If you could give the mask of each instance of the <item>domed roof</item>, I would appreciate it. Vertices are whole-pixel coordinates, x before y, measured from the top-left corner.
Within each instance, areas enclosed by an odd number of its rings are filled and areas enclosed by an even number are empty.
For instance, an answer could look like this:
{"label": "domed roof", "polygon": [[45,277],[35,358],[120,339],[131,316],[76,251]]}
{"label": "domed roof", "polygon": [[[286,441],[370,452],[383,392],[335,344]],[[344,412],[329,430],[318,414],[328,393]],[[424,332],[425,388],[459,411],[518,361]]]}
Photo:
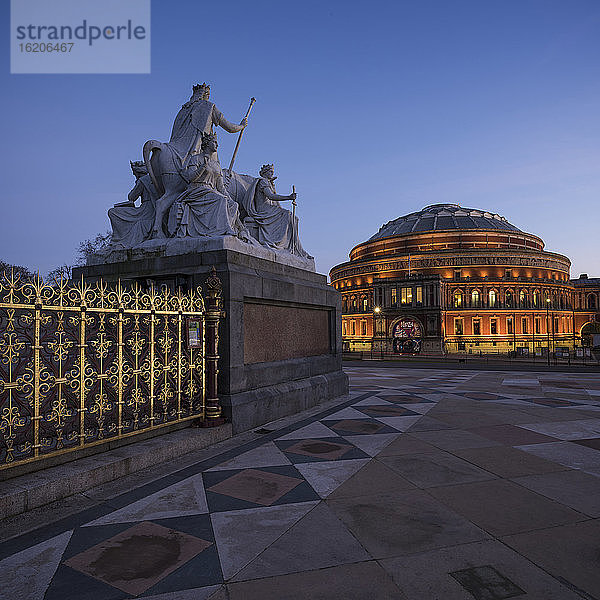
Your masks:
{"label": "domed roof", "polygon": [[444,230],[470,230],[477,229],[500,230],[516,232],[522,231],[507,221],[505,217],[484,210],[462,207],[456,204],[432,204],[420,210],[398,218],[383,225],[376,234],[371,237],[369,241],[384,238],[422,232]]}

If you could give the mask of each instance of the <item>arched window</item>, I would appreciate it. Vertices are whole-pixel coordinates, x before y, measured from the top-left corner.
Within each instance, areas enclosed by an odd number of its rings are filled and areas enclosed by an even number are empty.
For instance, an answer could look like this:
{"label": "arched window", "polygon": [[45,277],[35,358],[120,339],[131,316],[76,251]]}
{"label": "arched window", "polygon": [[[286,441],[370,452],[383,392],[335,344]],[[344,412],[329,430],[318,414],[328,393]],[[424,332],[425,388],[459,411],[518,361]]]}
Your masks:
{"label": "arched window", "polygon": [[462,302],[463,296],[461,291],[455,291],[454,294],[454,299],[453,304],[455,308],[459,308],[462,307]]}
{"label": "arched window", "polygon": [[511,308],[513,307],[514,297],[513,292],[509,290],[510,291],[506,291],[505,298],[506,306],[507,308]]}
{"label": "arched window", "polygon": [[489,299],[489,307],[492,308],[496,306],[497,304],[497,292],[494,290],[490,290],[488,295]]}
{"label": "arched window", "polygon": [[538,307],[540,303],[540,295],[538,291],[534,291],[533,296],[533,301],[534,307]]}
{"label": "arched window", "polygon": [[473,290],[471,296],[471,305],[475,307],[479,307],[480,305],[481,299],[480,292],[477,290]]}
{"label": "arched window", "polygon": [[587,299],[587,308],[591,310],[595,310],[597,305],[596,298],[595,294],[590,294]]}

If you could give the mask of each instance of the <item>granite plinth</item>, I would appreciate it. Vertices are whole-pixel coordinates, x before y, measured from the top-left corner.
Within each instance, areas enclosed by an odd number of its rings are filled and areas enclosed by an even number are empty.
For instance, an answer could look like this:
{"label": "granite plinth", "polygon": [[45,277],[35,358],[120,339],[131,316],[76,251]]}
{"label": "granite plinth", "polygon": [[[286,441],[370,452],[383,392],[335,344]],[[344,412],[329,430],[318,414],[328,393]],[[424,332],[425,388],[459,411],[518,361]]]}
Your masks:
{"label": "granite plinth", "polygon": [[[304,268],[269,259],[262,255],[267,249],[261,248],[253,253],[232,250],[228,244],[245,244],[234,238],[223,238],[218,249],[170,255],[152,251],[141,254],[128,250],[129,259],[103,264],[91,264],[74,270],[73,279],[116,281],[163,284],[191,288],[203,285],[213,266],[223,284],[223,310],[225,314],[219,329],[219,396],[226,416],[231,419],[234,434],[317,405],[327,400],[346,394],[348,389],[347,377],[342,371],[341,349],[341,301],[339,293],[327,283],[326,276],[314,273],[314,268]],[[304,267],[309,267],[308,262],[289,255],[292,259],[304,262]]]}
{"label": "granite plinth", "polygon": [[234,236],[219,236],[217,237],[154,239],[148,240],[133,248],[123,248],[111,246],[101,252],[91,255],[88,260],[88,265],[99,265],[158,257],[180,256],[220,250],[229,250],[275,262],[314,272],[315,268],[314,258],[306,259],[284,251],[277,251],[255,243],[247,243]]}

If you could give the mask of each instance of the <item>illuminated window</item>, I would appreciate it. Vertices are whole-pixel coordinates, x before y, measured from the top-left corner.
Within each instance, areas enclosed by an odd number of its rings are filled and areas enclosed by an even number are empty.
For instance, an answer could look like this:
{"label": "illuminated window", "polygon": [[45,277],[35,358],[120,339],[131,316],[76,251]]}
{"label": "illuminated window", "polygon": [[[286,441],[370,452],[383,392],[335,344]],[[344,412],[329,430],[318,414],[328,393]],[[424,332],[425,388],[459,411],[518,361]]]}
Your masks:
{"label": "illuminated window", "polygon": [[506,297],[506,306],[507,308],[511,308],[513,305],[513,294],[511,291],[507,291],[506,294],[505,299]]}
{"label": "illuminated window", "polygon": [[458,291],[457,291],[455,292],[454,293],[454,307],[458,308],[462,306],[462,293]]}
{"label": "illuminated window", "polygon": [[463,319],[457,317],[454,321],[454,329],[455,335],[463,335]]}
{"label": "illuminated window", "polygon": [[481,299],[480,292],[477,290],[473,290],[472,294],[471,295],[471,304],[476,307],[480,306]]}
{"label": "illuminated window", "polygon": [[421,305],[423,302],[423,290],[422,286],[417,286],[416,289],[416,299],[417,305]]}
{"label": "illuminated window", "polygon": [[489,307],[495,307],[497,302],[497,295],[496,291],[492,290],[489,293]]}
{"label": "illuminated window", "polygon": [[491,320],[490,318],[490,334],[495,335],[498,333],[497,323],[497,319],[496,318],[492,318]]}
{"label": "illuminated window", "polygon": [[408,304],[412,304],[412,287],[404,287],[402,288],[401,289],[401,304],[404,305]]}
{"label": "illuminated window", "polygon": [[480,319],[473,319],[473,335],[481,335],[481,323]]}
{"label": "illuminated window", "polygon": [[522,320],[522,333],[524,334],[528,334],[528,319],[525,317],[523,317]]}
{"label": "illuminated window", "polygon": [[507,334],[513,334],[514,332],[514,326],[513,319],[512,317],[508,317],[507,320]]}
{"label": "illuminated window", "polygon": [[368,300],[367,298],[363,298],[363,312],[367,312],[368,310]]}
{"label": "illuminated window", "polygon": [[397,290],[396,288],[392,288],[391,291],[391,302],[394,307],[397,303]]}
{"label": "illuminated window", "polygon": [[538,307],[539,306],[540,296],[539,292],[535,291],[533,294],[533,301],[534,307]]}

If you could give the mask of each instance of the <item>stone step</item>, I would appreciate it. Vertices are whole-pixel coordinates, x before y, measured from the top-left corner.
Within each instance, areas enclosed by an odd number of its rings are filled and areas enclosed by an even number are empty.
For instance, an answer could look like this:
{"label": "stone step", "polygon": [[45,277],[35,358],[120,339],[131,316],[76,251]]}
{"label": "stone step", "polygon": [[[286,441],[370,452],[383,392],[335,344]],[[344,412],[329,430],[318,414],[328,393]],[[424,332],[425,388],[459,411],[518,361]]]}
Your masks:
{"label": "stone step", "polygon": [[0,519],[16,515],[50,503],[85,491],[94,487],[204,448],[231,437],[233,429],[229,423],[219,427],[209,428],[188,428],[148,439],[56,466],[50,467],[34,473],[30,473],[0,482]]}

